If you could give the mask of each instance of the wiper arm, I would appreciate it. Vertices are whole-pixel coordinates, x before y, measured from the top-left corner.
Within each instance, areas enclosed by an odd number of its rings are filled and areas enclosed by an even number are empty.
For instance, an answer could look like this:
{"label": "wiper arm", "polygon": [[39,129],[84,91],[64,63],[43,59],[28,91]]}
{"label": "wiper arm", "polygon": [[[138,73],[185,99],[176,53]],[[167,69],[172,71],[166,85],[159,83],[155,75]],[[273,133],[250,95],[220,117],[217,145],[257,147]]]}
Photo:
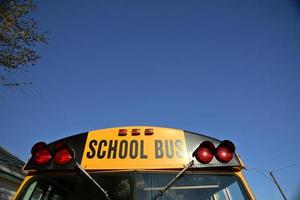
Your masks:
{"label": "wiper arm", "polygon": [[111,199],[106,191],[98,184],[94,178],[90,176],[90,175],[86,170],[81,167],[79,163],[76,162],[76,167],[92,181],[105,195],[107,200],[111,200]]}
{"label": "wiper arm", "polygon": [[194,163],[193,159],[192,161],[187,164],[172,180],[160,191],[154,196],[153,200],[155,200],[159,197],[163,195],[175,182],[181,177],[183,173],[191,167]]}

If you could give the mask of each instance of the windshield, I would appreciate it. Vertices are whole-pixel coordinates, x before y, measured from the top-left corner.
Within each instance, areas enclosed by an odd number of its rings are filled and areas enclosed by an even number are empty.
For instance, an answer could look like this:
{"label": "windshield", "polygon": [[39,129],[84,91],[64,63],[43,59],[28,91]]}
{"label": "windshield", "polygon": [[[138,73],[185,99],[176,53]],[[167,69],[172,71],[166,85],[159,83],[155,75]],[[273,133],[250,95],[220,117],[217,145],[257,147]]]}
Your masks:
{"label": "windshield", "polygon": [[[171,187],[167,191],[164,195],[158,198],[162,200],[169,200],[173,199],[186,200],[249,200],[238,178],[234,176],[226,175],[191,174],[185,174]],[[22,192],[17,199],[18,200],[84,200],[93,200],[106,199],[102,191],[98,188],[88,179],[82,175],[65,176],[42,176],[36,177],[29,181]],[[112,200],[123,200],[127,199],[148,200],[152,200],[158,192],[164,188],[176,175],[171,173],[91,173],[92,177],[108,192],[109,196]]]}

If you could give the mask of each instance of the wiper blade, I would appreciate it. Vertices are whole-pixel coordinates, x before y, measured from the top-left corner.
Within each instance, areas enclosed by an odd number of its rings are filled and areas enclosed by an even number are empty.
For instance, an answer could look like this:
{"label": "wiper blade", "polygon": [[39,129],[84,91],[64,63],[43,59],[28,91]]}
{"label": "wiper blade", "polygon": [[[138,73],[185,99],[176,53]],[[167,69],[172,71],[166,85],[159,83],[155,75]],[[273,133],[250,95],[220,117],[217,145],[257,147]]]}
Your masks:
{"label": "wiper blade", "polygon": [[106,191],[98,184],[94,178],[90,176],[90,175],[86,170],[81,167],[79,163],[76,162],[76,167],[92,181],[105,195],[107,200],[111,200],[111,199]]}
{"label": "wiper blade", "polygon": [[154,196],[153,200],[155,200],[159,197],[163,195],[175,182],[181,177],[183,173],[191,167],[194,163],[193,159],[192,161],[187,164],[172,180],[161,190]]}

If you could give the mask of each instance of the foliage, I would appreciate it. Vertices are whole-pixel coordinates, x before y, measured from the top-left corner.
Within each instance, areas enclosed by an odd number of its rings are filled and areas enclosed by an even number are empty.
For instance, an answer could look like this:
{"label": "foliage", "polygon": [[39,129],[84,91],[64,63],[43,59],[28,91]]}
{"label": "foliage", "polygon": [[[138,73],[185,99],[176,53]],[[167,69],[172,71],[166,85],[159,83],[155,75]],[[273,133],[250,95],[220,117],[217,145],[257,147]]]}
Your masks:
{"label": "foliage", "polygon": [[0,81],[4,81],[6,77],[3,72],[8,71],[9,72],[27,68],[29,66],[35,64],[40,57],[35,49],[35,45],[38,43],[46,43],[47,39],[46,35],[37,32],[37,23],[29,15],[36,9],[36,5],[30,0],[0,0]]}

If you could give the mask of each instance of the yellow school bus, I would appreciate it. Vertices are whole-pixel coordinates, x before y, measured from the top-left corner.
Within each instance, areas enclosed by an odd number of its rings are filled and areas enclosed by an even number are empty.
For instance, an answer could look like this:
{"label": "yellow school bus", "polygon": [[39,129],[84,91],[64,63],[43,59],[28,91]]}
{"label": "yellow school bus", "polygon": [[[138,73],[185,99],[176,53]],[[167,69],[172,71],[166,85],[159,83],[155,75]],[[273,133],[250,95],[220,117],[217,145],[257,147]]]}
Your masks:
{"label": "yellow school bus", "polygon": [[173,199],[186,200],[251,200],[255,199],[242,173],[245,167],[235,151],[235,145],[229,140],[221,141],[211,137],[200,134],[178,129],[146,126],[130,126],[95,130],[75,135],[47,144],[43,142],[36,143],[32,148],[31,157],[24,167],[28,173],[13,199],[18,200],[97,200],[101,199],[116,200],[152,200],[159,199],[169,200]]}

